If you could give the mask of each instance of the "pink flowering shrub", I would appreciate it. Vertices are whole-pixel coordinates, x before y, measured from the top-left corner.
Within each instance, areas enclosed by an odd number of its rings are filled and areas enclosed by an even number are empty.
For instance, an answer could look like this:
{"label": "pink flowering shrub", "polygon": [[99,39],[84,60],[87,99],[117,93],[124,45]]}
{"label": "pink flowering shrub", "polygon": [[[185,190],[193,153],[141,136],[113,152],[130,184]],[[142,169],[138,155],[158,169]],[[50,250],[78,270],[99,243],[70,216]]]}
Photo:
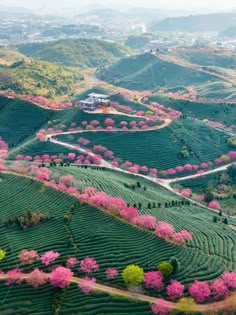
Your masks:
{"label": "pink flowering shrub", "polygon": [[83,259],[80,263],[80,270],[81,270],[86,273],[90,274],[91,273],[99,270],[99,266],[95,259],[91,257],[87,257]]}
{"label": "pink flowering shrub", "polygon": [[222,279],[227,286],[228,287],[232,289],[236,289],[236,272],[226,272],[222,275]]}
{"label": "pink flowering shrub", "polygon": [[161,272],[157,271],[148,271],[150,272],[145,272],[144,277],[145,286],[148,288],[151,288],[159,290],[163,287],[163,276]]}
{"label": "pink flowering shrub", "polygon": [[181,195],[185,197],[190,198],[192,194],[192,192],[190,188],[186,188],[181,191]]}
{"label": "pink flowering shrub", "polygon": [[52,272],[49,278],[49,283],[50,281],[51,285],[61,288],[64,288],[70,284],[73,273],[70,269],[60,266],[53,271]]}
{"label": "pink flowering shrub", "polygon": [[66,267],[68,268],[72,268],[76,266],[79,262],[76,258],[73,257],[69,257],[71,258],[67,259],[66,263]]}
{"label": "pink flowering shrub", "polygon": [[212,201],[208,203],[208,207],[214,209],[219,210],[221,208],[219,203],[218,202],[213,200],[214,201]]}
{"label": "pink flowering shrub", "polygon": [[39,256],[37,252],[38,251],[33,250],[27,251],[29,250],[22,250],[18,256],[18,257],[20,260],[21,264],[28,265],[32,264],[33,263],[38,260],[39,260]]}
{"label": "pink flowering shrub", "polygon": [[41,257],[41,261],[44,265],[48,265],[58,258],[61,255],[57,252],[52,251],[48,251],[44,253]]}
{"label": "pink flowering shrub", "polygon": [[228,288],[224,281],[221,279],[216,279],[215,281],[211,283],[211,290],[214,297],[219,298],[224,297],[228,292]]}
{"label": "pink flowering shrub", "polygon": [[170,282],[172,283],[167,286],[167,293],[170,299],[173,300],[174,300],[182,296],[184,292],[184,285],[179,282],[175,280],[173,280]]}
{"label": "pink flowering shrub", "polygon": [[42,271],[41,271],[37,268],[30,273],[26,279],[26,281],[27,283],[35,288],[39,288],[38,287],[43,285],[47,283],[49,276],[48,274]]}
{"label": "pink flowering shrub", "polygon": [[166,301],[163,299],[159,299],[153,304],[152,304],[151,308],[153,313],[156,315],[166,315],[171,312],[172,306],[171,308],[171,303],[167,301]]}
{"label": "pink flowering shrub", "polygon": [[84,294],[88,294],[92,292],[94,289],[94,287],[96,280],[93,276],[93,278],[86,277],[82,279],[81,280],[78,286]]}
{"label": "pink flowering shrub", "polygon": [[206,282],[195,280],[193,284],[189,287],[189,291],[190,295],[196,299],[198,303],[199,302],[203,302],[209,297],[211,293],[210,288],[208,283]]}
{"label": "pink flowering shrub", "polygon": [[19,267],[15,268],[11,270],[9,270],[6,274],[7,276],[7,280],[5,284],[8,286],[9,285],[13,283],[19,284],[23,281],[22,276],[22,274],[19,268],[17,268]]}
{"label": "pink flowering shrub", "polygon": [[162,221],[158,221],[160,222],[157,222],[157,227],[155,231],[155,234],[162,238],[168,239],[172,239],[171,238],[173,235],[175,231],[174,232],[174,227],[170,224],[166,222]]}
{"label": "pink flowering shrub", "polygon": [[117,269],[115,268],[108,268],[106,271],[106,278],[109,279],[113,279],[117,277],[119,273]]}

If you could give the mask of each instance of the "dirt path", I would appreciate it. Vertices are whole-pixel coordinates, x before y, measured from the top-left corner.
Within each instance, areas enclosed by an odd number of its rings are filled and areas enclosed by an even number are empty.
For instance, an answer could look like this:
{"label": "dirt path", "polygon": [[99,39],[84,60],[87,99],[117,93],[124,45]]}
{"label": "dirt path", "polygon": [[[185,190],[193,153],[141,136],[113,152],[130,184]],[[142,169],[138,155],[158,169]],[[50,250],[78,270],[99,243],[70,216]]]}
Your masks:
{"label": "dirt path", "polygon": [[[110,286],[104,285],[97,283],[93,284],[93,290],[96,290],[107,293],[111,295],[117,295],[128,299],[147,302],[151,304],[155,303],[159,299],[154,297],[138,293],[134,293],[130,291],[122,289],[115,288]],[[236,291],[227,297],[223,300],[218,302],[214,302],[205,304],[196,304],[196,312],[206,313],[209,312],[217,312],[227,310],[235,310],[236,304]],[[82,279],[78,277],[72,277],[71,283],[79,284]],[[178,303],[170,302],[173,310],[178,310]],[[6,274],[0,275],[0,280],[7,280],[8,278]],[[28,274],[22,274],[21,279],[24,280],[28,278]],[[50,276],[50,274],[47,275]]]}

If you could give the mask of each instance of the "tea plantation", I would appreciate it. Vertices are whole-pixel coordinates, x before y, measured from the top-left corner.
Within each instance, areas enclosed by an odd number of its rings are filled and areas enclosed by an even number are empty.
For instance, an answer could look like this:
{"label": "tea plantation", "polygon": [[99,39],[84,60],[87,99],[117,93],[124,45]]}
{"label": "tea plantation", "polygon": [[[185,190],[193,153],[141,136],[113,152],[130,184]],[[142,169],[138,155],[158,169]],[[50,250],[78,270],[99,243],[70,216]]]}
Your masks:
{"label": "tea plantation", "polygon": [[[129,132],[87,133],[84,137],[91,141],[88,147],[91,148],[95,145],[101,144],[114,152],[115,157],[124,161],[128,160],[134,163],[151,167],[155,167],[160,170],[164,170],[188,163],[193,164],[199,164],[202,162],[214,161],[214,159],[226,153],[230,150],[226,142],[228,136],[219,131],[212,128],[203,123],[189,119],[184,119],[172,124],[166,128],[155,131],[139,132]],[[55,137],[61,141],[76,144],[79,136],[74,135],[74,139],[67,135],[60,135]],[[185,146],[189,152],[189,158],[180,158],[178,154]],[[142,139],[142,145],[140,145],[140,139]]]}

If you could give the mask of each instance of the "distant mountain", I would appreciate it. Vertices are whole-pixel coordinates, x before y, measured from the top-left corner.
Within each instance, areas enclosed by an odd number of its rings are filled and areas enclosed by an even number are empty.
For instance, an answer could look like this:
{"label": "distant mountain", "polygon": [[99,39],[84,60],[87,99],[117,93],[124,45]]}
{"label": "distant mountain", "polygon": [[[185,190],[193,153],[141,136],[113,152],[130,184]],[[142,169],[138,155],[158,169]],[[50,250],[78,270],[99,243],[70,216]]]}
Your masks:
{"label": "distant mountain", "polygon": [[115,62],[121,58],[125,56],[130,52],[128,48],[121,46],[117,44],[99,40],[91,39],[66,39],[53,42],[39,43],[26,44],[18,46],[18,50],[25,55],[44,60],[60,64],[66,66],[76,66],[84,68],[89,67],[95,67],[109,65]]}
{"label": "distant mountain", "polygon": [[208,82],[213,82],[217,80],[215,77],[205,73],[202,73],[196,70],[178,65],[171,62],[165,61],[149,53],[143,54],[127,58],[124,58],[107,69],[98,73],[98,77],[103,80],[118,86],[121,86],[129,89],[136,90],[156,89],[156,87],[168,87],[185,86],[201,84]]}
{"label": "distant mountain", "polygon": [[13,16],[26,16],[31,15],[34,13],[29,9],[21,7],[11,7],[0,5],[0,17]]}
{"label": "distant mountain", "polygon": [[226,37],[236,39],[236,24],[235,26],[231,26],[228,28],[219,33],[219,37]]}
{"label": "distant mountain", "polygon": [[225,30],[226,28],[236,24],[236,13],[221,13],[217,14],[194,15],[179,17],[173,17],[165,19],[159,22],[155,22],[150,25],[150,30],[154,32],[161,31],[171,31],[194,32],[219,32]]}

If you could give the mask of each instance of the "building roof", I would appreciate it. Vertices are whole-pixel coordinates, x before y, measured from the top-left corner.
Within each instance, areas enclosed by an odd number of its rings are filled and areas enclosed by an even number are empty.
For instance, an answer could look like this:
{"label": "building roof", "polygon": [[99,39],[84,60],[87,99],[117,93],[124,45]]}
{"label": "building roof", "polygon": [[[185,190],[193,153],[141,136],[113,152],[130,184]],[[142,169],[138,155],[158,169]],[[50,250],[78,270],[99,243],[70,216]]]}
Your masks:
{"label": "building roof", "polygon": [[87,96],[91,97],[95,97],[97,98],[106,99],[110,97],[108,95],[93,93],[92,93]]}

